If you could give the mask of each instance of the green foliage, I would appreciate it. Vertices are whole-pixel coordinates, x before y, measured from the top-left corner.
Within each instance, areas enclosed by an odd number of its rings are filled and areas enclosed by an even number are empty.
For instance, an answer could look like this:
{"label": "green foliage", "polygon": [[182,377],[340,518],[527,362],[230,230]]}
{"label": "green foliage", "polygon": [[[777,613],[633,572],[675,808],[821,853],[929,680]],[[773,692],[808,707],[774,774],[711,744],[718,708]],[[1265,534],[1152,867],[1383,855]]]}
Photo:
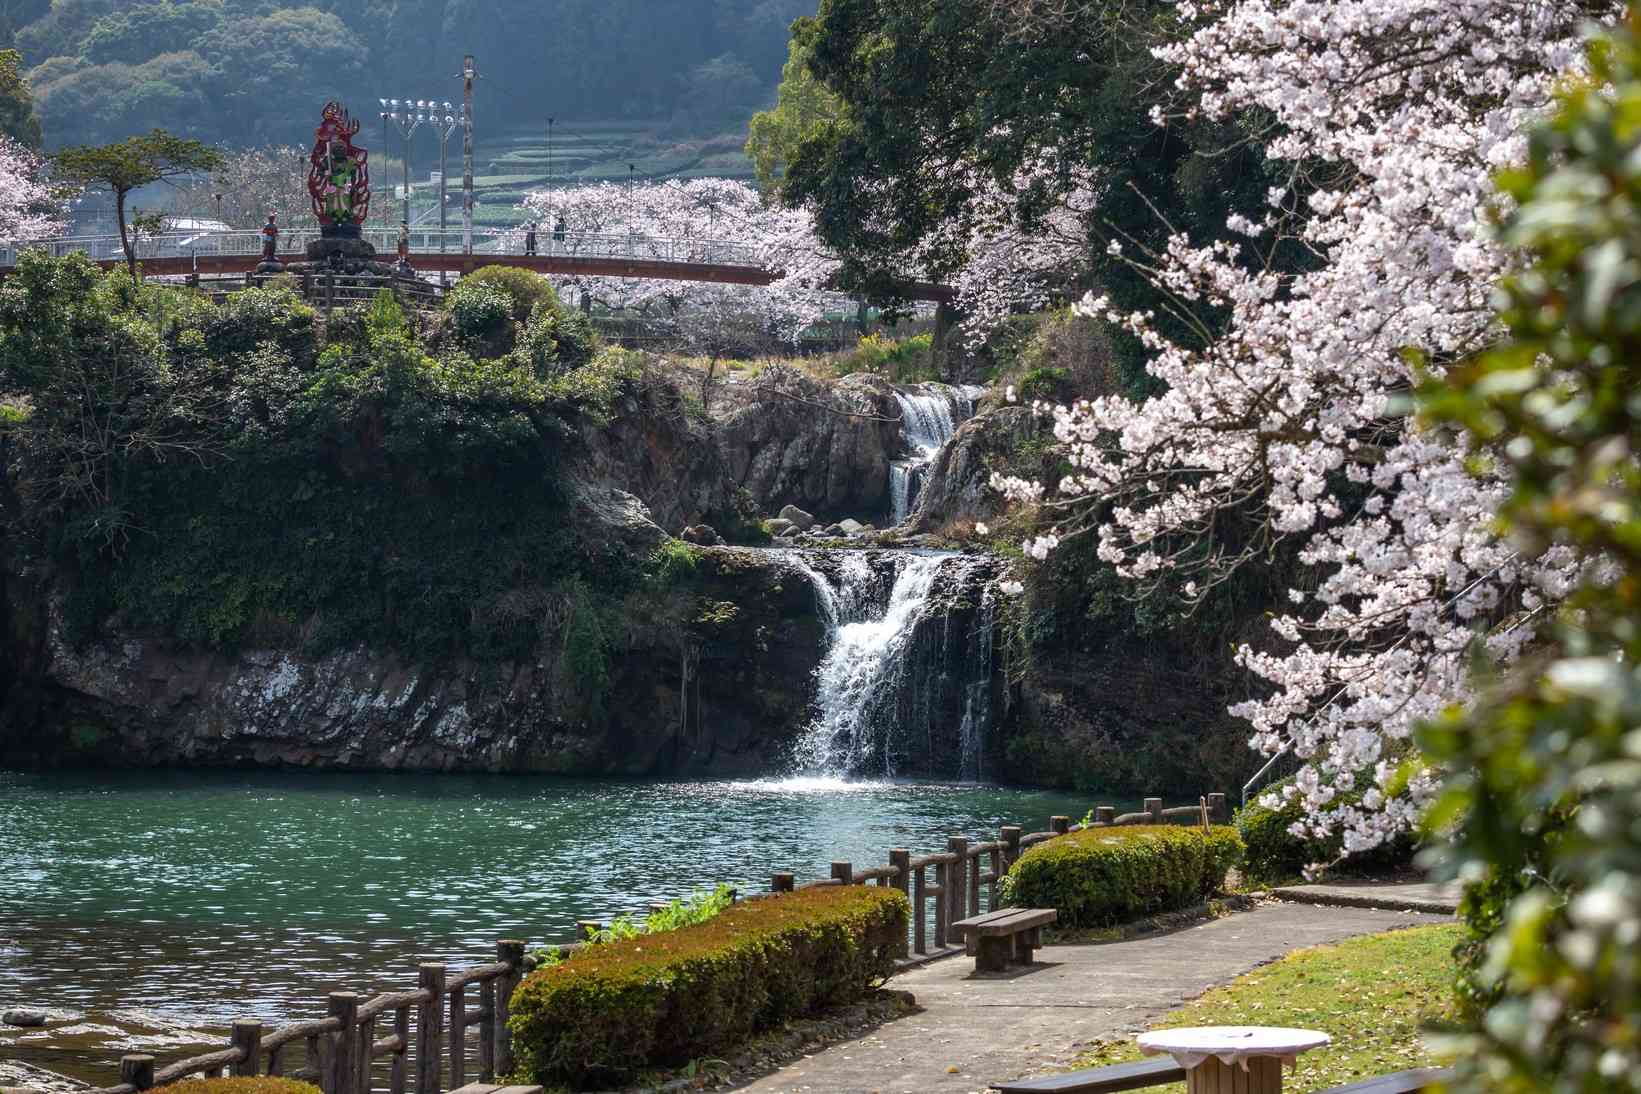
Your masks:
{"label": "green foliage", "polygon": [[1010,869],[1003,883],[1003,900],[1012,907],[1052,907],[1059,911],[1058,926],[1071,928],[1107,926],[1146,915],[1183,908],[1199,902],[1221,889],[1227,871],[1240,861],[1244,849],[1235,829],[1217,825],[1206,834],[1198,828],[1165,825],[1085,829],[1054,838],[1027,850]]}
{"label": "green foliage", "polygon": [[171,1088],[179,1094],[318,1094],[319,1088],[307,1082],[281,1077],[260,1076],[256,1077],[227,1077],[190,1079],[174,1084]]}
{"label": "green foliage", "polygon": [[10,138],[30,149],[38,150],[42,142],[41,124],[35,114],[32,94],[21,72],[22,57],[15,49],[2,49],[0,53],[0,134]]}
{"label": "green foliage", "polygon": [[568,522],[558,469],[561,440],[588,413],[605,413],[628,372],[622,360],[592,362],[547,386],[509,357],[483,362],[458,351],[432,357],[381,300],[351,333],[320,348],[314,312],[283,289],[247,290],[217,307],[199,294],[103,274],[81,256],[56,260],[28,252],[0,291],[0,388],[19,411],[0,422],[14,458],[8,469],[21,507],[6,518],[32,550],[69,570],[65,614],[71,639],[90,637],[112,613],[157,633],[212,646],[275,640],[319,652],[359,641],[424,657],[520,658],[535,649],[547,626],[560,638],[567,690],[594,711],[608,688],[610,651],[620,632],[614,608],[640,582],[637,562],[603,544],[583,543]]}
{"label": "green foliage", "polygon": [[892,888],[852,886],[810,889],[736,904],[703,923],[591,947],[529,976],[513,995],[511,1025],[522,1073],[539,1083],[615,1083],[652,1064],[676,1064],[730,1047],[754,1033],[795,1016],[857,999],[892,971],[895,946],[905,935],[909,907],[904,896]]}
{"label": "green foliage", "polygon": [[365,317],[365,326],[371,342],[393,337],[407,337],[410,333],[410,326],[402,307],[391,290],[381,289],[374,296]]}
{"label": "green foliage", "polygon": [[487,282],[464,279],[447,294],[445,305],[450,317],[453,331],[464,341],[479,343],[491,342],[509,331],[513,306],[512,297],[505,289]]}
{"label": "green foliage", "polygon": [[[1246,848],[1244,872],[1251,880],[1262,883],[1287,882],[1302,876],[1308,866],[1336,863],[1343,855],[1342,839],[1337,833],[1324,840],[1296,836],[1288,829],[1304,815],[1298,799],[1288,799],[1277,809],[1268,808],[1256,797],[1237,812],[1234,823]],[[1357,852],[1339,863],[1340,868],[1355,873],[1372,873],[1411,865],[1415,847],[1411,837],[1403,834],[1368,852]],[[1354,790],[1339,794],[1340,804],[1354,804],[1360,800],[1361,792]],[[1279,784],[1268,789],[1272,793],[1281,793]]]}
{"label": "green foliage", "polygon": [[702,554],[699,548],[677,538],[670,538],[655,550],[645,567],[645,577],[648,582],[659,589],[670,589],[686,583],[692,579],[698,570]]}
{"label": "green foliage", "polygon": [[461,279],[457,288],[485,285],[499,290],[508,296],[512,320],[522,323],[527,321],[539,305],[556,312],[561,309],[560,301],[549,280],[533,271],[519,267],[492,265],[483,267]]}
{"label": "green foliage", "polygon": [[1530,134],[1527,165],[1499,180],[1510,201],[1501,228],[1504,245],[1528,256],[1528,267],[1501,286],[1506,343],[1426,384],[1420,398],[1427,419],[1467,430],[1477,463],[1504,464],[1513,490],[1499,513],[1499,524],[1525,555],[1569,549],[1590,564],[1550,640],[1506,674],[1483,674],[1483,695],[1424,729],[1419,742],[1450,774],[1428,821],[1436,832],[1457,826],[1451,857],[1461,876],[1486,878],[1488,887],[1465,898],[1473,938],[1465,955],[1482,958],[1464,986],[1477,1011],[1463,1049],[1461,1089],[1482,1091],[1620,1092],[1641,1089],[1641,723],[1641,435],[1641,158],[1641,41],[1633,13],[1628,24],[1593,41],[1588,75],[1564,87],[1555,114]]}
{"label": "green foliage", "polygon": [[812,75],[807,65],[808,51],[801,39],[795,37],[788,43],[788,57],[782,69],[775,107],[753,115],[745,148],[753,162],[758,184],[765,192],[776,192],[786,169],[804,140],[814,135],[821,126],[838,118],[842,110],[842,102]]}
{"label": "green foliage", "polygon": [[840,377],[862,372],[883,376],[896,384],[912,384],[940,379],[939,371],[933,361],[931,335],[926,333],[899,340],[874,332],[863,336],[850,352],[834,360],[832,367],[833,375]]}

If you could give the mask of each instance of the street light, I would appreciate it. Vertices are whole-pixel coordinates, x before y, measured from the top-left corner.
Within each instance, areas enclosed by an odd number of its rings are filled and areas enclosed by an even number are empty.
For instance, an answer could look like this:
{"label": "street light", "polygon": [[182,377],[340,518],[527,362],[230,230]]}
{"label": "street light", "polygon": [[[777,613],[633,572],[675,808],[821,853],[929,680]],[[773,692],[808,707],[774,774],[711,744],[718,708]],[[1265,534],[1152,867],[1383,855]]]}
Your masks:
{"label": "street light", "polygon": [[[454,113],[452,102],[444,101],[436,104],[428,104],[433,108],[428,119],[439,139],[440,156],[439,211],[440,241],[439,248],[442,255],[446,250],[447,208],[447,150],[449,137],[461,120]],[[441,284],[446,282],[447,272],[441,267]]]}
{"label": "street light", "polygon": [[427,118],[425,111],[430,104],[424,100],[420,101],[392,99],[380,99],[384,121],[391,121],[404,137],[403,177],[404,181],[402,221],[408,226],[410,219],[410,174],[411,138],[416,130]]}

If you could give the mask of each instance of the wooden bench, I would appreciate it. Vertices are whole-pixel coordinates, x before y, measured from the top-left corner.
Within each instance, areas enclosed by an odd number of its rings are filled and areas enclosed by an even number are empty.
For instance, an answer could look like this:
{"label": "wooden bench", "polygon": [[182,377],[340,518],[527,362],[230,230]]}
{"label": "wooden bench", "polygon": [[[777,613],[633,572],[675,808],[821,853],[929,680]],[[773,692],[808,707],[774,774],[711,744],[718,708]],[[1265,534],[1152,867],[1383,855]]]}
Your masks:
{"label": "wooden bench", "polygon": [[1056,909],[1002,909],[997,911],[955,922],[951,925],[953,930],[964,937],[966,953],[976,957],[975,971],[989,972],[1002,971],[1011,964],[1028,965],[1032,963],[1032,951],[1041,946],[1040,927],[1057,921]]}
{"label": "wooden bench", "polygon": [[1000,1094],[1101,1094],[1142,1089],[1153,1085],[1186,1081],[1187,1071],[1169,1056],[1160,1056],[1134,1062],[1009,1082],[992,1083],[992,1089]]}
{"label": "wooden bench", "polygon": [[1451,1070],[1440,1068],[1420,1068],[1367,1079],[1328,1089],[1320,1094],[1414,1094],[1428,1089],[1437,1083],[1451,1080],[1455,1076]]}
{"label": "wooden bench", "polygon": [[452,1094],[542,1094],[543,1087],[536,1085],[522,1085],[510,1086],[494,1084],[476,1083],[469,1083],[452,1092]]}

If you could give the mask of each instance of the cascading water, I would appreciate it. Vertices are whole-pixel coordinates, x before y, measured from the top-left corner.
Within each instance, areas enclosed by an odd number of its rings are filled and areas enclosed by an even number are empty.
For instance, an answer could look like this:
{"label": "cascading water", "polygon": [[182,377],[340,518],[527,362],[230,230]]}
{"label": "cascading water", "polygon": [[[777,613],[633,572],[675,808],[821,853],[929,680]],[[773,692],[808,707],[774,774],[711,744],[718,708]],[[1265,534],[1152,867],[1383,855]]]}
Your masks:
{"label": "cascading water", "polygon": [[[794,551],[788,558],[810,579],[828,629],[829,646],[817,673],[816,713],[795,752],[797,768],[809,774],[894,776],[898,769],[975,780],[982,776],[985,734],[991,711],[992,666],[990,560],[967,556],[917,551],[849,552],[810,556]],[[961,625],[953,625],[954,611],[961,611]],[[949,728],[961,720],[955,739]]]}
{"label": "cascading water", "polygon": [[902,413],[902,434],[909,454],[890,463],[891,515],[893,525],[900,525],[910,516],[925,473],[940,451],[955,433],[958,425],[972,416],[975,399],[985,391],[981,387],[928,384],[920,391],[910,392],[896,391],[895,396]]}

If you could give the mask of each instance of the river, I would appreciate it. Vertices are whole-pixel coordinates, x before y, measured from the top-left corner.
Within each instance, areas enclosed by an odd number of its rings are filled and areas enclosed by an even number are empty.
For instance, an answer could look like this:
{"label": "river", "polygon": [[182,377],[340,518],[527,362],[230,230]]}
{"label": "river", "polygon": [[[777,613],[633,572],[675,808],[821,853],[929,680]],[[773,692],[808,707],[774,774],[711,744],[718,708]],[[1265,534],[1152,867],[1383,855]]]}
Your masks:
{"label": "river", "polygon": [[493,776],[136,771],[0,775],[0,1008],[24,1005],[67,1009],[87,1016],[69,1032],[0,1030],[0,1054],[94,1080],[109,1080],[120,1051],[154,1051],[163,1057],[242,1016],[274,1023],[322,1015],[326,992],[413,987],[417,960],[444,960],[454,966],[490,959],[497,940],[568,941],[577,919],[601,919],[728,882],[761,892],[775,871],[825,877],[831,860],[880,865],[891,846],[934,851],[951,834],[980,835],[1012,822],[1037,831],[1055,814],[1079,816],[1095,803],[1088,797],[998,787],[810,779],[698,782]]}

